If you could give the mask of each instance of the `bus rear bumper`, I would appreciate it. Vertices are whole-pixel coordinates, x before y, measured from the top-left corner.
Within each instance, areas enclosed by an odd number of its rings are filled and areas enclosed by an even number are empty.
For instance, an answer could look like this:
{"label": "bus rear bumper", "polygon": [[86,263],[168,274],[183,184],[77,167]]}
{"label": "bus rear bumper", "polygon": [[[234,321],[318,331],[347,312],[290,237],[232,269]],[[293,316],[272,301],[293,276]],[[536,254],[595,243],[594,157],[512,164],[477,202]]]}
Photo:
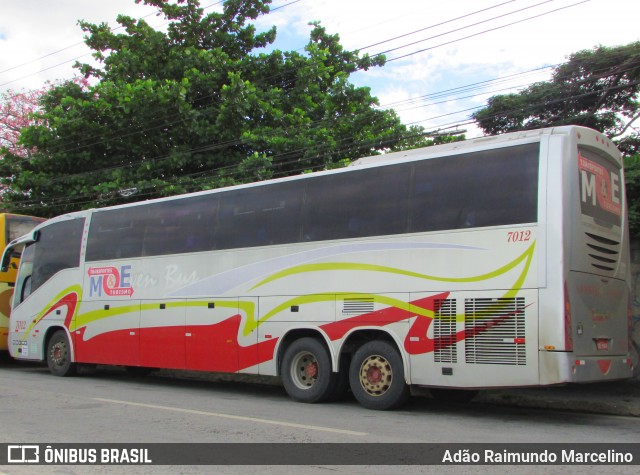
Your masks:
{"label": "bus rear bumper", "polygon": [[583,383],[625,379],[633,377],[634,364],[630,354],[610,356],[578,356],[570,352],[560,352],[542,351],[539,353],[540,385],[546,385],[568,383]]}

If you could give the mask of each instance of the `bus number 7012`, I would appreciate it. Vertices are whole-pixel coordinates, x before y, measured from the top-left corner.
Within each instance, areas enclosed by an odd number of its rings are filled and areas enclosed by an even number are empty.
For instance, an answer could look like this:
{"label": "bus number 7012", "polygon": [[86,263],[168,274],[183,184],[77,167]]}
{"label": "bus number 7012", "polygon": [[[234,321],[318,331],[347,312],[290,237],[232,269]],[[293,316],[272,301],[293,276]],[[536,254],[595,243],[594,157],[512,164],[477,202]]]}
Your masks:
{"label": "bus number 7012", "polygon": [[522,242],[529,241],[531,237],[531,232],[530,230],[526,230],[524,231],[518,231],[508,232],[507,235],[508,237],[507,242]]}

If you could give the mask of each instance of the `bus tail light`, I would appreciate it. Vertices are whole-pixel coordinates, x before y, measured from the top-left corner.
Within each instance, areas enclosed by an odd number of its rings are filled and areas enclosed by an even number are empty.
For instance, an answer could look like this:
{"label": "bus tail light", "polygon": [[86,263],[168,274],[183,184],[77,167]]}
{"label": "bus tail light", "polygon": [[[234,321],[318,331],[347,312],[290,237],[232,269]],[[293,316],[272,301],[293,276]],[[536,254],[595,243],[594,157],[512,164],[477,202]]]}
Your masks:
{"label": "bus tail light", "polygon": [[573,335],[572,326],[571,311],[571,307],[568,289],[565,281],[564,290],[564,341],[565,351],[573,351]]}

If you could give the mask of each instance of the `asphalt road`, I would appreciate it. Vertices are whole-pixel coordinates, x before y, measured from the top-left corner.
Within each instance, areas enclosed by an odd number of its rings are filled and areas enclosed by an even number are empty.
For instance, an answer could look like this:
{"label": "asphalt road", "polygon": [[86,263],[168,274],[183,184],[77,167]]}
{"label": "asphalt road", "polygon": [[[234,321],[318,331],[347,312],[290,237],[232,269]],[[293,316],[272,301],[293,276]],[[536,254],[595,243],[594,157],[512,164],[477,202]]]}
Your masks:
{"label": "asphalt road", "polygon": [[[640,441],[640,422],[638,418],[561,412],[473,403],[464,405],[445,404],[423,397],[414,397],[401,411],[381,412],[364,409],[353,400],[317,405],[309,405],[292,402],[281,387],[247,383],[198,381],[152,375],[138,379],[112,368],[72,378],[52,377],[45,368],[37,365],[11,362],[0,364],[0,443],[146,443],[169,442],[184,443],[275,442],[298,443],[314,442],[377,443],[494,443],[617,443]],[[83,471],[81,467],[64,470],[47,467],[37,473],[124,473],[114,467],[102,466]],[[585,473],[585,467],[546,467],[542,473]],[[265,473],[255,468],[225,467],[217,473]],[[308,466],[305,471],[276,468],[269,472],[282,473],[322,473],[324,469]],[[385,467],[355,469],[351,466],[349,473],[390,473]],[[481,473],[512,473],[505,467],[484,467]],[[0,467],[0,473],[34,473],[17,467]],[[160,467],[138,467],[133,473],[157,473]],[[636,473],[633,467],[615,467],[615,473]],[[192,470],[163,467],[169,473],[192,473]],[[441,474],[453,467],[432,467]],[[192,469],[200,473],[212,472],[205,467]],[[424,473],[413,466],[408,472]],[[473,467],[466,467],[465,472],[473,472]]]}

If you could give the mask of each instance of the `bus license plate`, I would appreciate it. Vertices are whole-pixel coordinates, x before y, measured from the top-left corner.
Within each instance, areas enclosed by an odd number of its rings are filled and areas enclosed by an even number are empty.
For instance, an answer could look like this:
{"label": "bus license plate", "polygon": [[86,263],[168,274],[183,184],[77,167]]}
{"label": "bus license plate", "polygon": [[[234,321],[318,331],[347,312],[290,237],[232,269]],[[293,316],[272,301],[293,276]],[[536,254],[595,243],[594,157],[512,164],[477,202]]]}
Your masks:
{"label": "bus license plate", "polygon": [[602,351],[608,351],[609,347],[609,343],[608,339],[596,339],[596,344],[597,350]]}

